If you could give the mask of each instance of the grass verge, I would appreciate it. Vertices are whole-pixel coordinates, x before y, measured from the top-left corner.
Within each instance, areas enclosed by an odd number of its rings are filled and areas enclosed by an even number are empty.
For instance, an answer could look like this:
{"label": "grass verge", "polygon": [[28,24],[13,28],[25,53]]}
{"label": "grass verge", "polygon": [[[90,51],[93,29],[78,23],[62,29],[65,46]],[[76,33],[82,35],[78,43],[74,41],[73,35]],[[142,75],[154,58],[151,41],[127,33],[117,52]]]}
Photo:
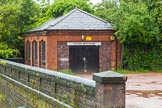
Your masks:
{"label": "grass verge", "polygon": [[162,70],[125,70],[121,69],[123,70],[114,70],[117,72],[123,74],[136,74],[139,73],[137,74],[144,73],[152,73],[153,72],[158,73],[162,73]]}

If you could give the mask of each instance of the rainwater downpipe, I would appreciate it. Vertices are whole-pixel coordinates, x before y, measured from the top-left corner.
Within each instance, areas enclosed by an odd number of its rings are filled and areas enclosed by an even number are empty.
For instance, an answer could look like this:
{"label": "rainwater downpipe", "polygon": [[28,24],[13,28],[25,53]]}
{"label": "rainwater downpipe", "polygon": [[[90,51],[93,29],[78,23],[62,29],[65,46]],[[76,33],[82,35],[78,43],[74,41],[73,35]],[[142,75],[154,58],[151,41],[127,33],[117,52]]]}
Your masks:
{"label": "rainwater downpipe", "polygon": [[116,63],[115,68],[117,71],[118,63],[117,65],[118,61],[118,56],[117,58],[118,48],[117,39],[115,35],[116,48],[116,52],[115,57],[116,55],[116,60],[115,63],[116,61],[115,65]]}

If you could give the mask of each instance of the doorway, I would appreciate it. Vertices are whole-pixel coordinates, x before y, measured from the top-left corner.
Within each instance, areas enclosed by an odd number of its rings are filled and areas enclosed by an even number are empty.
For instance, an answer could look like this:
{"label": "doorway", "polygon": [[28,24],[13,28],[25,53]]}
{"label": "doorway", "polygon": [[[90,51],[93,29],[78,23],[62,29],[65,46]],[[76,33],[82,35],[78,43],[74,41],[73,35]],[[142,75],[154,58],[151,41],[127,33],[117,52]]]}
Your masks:
{"label": "doorway", "polygon": [[95,72],[99,72],[99,46],[69,46],[69,58],[70,62],[69,60],[70,64],[69,62],[70,69],[74,72],[85,72],[90,73]]}

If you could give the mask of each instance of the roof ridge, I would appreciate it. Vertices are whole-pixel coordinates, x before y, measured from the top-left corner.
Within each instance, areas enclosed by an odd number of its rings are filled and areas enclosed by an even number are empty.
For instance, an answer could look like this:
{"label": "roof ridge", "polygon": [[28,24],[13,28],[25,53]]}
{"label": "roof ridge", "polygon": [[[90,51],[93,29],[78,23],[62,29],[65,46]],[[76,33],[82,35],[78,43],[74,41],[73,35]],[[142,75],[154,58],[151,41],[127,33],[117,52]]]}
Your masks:
{"label": "roof ridge", "polygon": [[107,21],[100,18],[87,12],[83,10],[76,8],[76,10],[78,10],[94,18],[104,22],[106,23],[110,23],[108,22]]}
{"label": "roof ridge", "polygon": [[69,12],[61,17],[63,18],[61,19],[53,25],[51,25],[51,26],[46,28],[46,29],[51,28],[51,27],[56,25],[66,18],[75,11],[78,9],[76,8],[75,8]]}

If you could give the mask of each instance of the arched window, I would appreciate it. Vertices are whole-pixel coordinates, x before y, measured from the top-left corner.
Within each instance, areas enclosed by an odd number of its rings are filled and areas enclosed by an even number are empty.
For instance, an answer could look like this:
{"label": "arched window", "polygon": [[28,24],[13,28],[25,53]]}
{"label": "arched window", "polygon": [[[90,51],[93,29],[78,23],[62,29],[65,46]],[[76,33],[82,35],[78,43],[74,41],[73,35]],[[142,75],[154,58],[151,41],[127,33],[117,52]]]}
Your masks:
{"label": "arched window", "polygon": [[40,66],[41,68],[45,68],[46,64],[46,42],[42,40],[41,42],[40,40]]}
{"label": "arched window", "polygon": [[28,40],[26,43],[26,58],[27,62],[30,62],[30,42]]}
{"label": "arched window", "polygon": [[38,53],[37,52],[37,42],[35,41],[33,41],[32,46],[32,52],[33,64],[32,62],[33,66],[37,66]]}

